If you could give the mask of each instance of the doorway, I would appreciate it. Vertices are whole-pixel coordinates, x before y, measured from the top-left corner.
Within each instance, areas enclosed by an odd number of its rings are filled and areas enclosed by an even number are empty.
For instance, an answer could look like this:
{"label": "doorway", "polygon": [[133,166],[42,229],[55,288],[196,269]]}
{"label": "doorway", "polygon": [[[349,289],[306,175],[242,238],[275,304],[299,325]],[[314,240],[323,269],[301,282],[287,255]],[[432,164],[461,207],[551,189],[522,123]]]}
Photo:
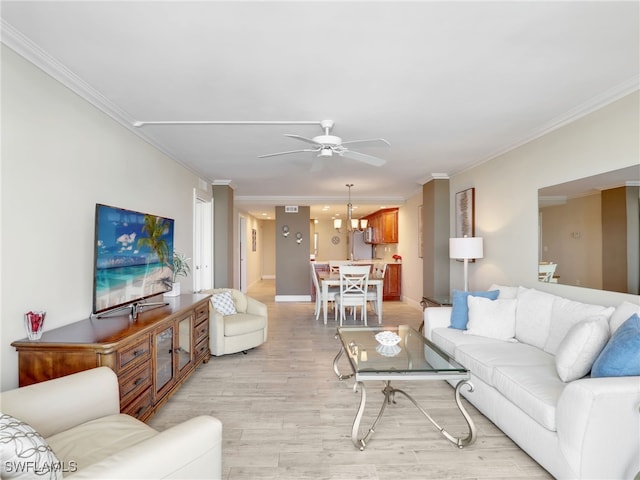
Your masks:
{"label": "doorway", "polygon": [[207,198],[200,192],[194,189],[194,236],[193,259],[193,289],[195,293],[213,288],[214,283],[213,274],[213,200],[211,197]]}
{"label": "doorway", "polygon": [[240,291],[246,293],[247,289],[247,282],[246,249],[246,218],[240,214],[239,219],[239,230],[238,234],[239,242],[239,287]]}

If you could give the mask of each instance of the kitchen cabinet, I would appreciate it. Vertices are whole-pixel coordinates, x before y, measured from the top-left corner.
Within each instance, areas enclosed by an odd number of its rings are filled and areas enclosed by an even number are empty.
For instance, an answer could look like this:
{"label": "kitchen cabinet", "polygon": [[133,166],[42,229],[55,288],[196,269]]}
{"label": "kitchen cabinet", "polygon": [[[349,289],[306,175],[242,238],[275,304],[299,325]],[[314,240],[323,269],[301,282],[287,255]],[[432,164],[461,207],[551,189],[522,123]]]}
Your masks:
{"label": "kitchen cabinet", "polygon": [[370,243],[375,244],[385,244],[398,243],[398,208],[392,208],[390,209],[382,209],[364,218],[368,220],[369,224],[373,229],[373,237]]}
{"label": "kitchen cabinet", "polygon": [[402,278],[401,271],[402,264],[398,263],[387,263],[384,281],[383,296],[383,301],[397,300],[401,300],[402,285],[401,278]]}

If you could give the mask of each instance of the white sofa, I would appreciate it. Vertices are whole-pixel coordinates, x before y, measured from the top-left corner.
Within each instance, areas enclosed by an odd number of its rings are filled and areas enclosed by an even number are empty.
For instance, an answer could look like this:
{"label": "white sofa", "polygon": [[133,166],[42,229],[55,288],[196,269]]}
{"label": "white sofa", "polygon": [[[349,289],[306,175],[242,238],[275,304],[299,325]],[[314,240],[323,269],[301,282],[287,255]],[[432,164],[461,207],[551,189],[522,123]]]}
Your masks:
{"label": "white sofa", "polygon": [[[638,306],[625,301],[617,308],[583,304],[532,289],[494,285],[489,290],[500,290],[499,298],[502,310],[507,304],[515,308],[513,331],[506,334],[482,327],[482,309],[476,305],[490,305],[488,312],[497,305],[474,299],[468,330],[449,328],[453,307],[433,307],[424,309],[424,335],[470,370],[473,392],[463,391],[463,395],[517,444],[557,479],[631,479],[640,471],[640,376],[592,378],[588,374],[591,365],[584,365],[602,350],[602,344],[596,345],[597,352],[589,351],[589,342],[580,336],[589,325],[593,332],[604,325],[607,337],[628,317],[640,311]],[[508,314],[499,313],[492,317],[510,318]]]}
{"label": "white sofa", "polygon": [[209,416],[198,416],[166,430],[160,433],[129,415],[120,414],[118,380],[114,372],[107,367],[100,367],[71,375],[0,393],[0,407],[2,414],[0,429],[0,477],[9,478],[58,478],[87,479],[221,479],[221,421]]}
{"label": "white sofa", "polygon": [[209,318],[210,326],[209,337],[211,354],[215,356],[236,353],[241,351],[245,352],[266,342],[268,329],[268,309],[266,305],[236,289],[226,288],[219,288],[200,292],[212,295],[210,301]]}

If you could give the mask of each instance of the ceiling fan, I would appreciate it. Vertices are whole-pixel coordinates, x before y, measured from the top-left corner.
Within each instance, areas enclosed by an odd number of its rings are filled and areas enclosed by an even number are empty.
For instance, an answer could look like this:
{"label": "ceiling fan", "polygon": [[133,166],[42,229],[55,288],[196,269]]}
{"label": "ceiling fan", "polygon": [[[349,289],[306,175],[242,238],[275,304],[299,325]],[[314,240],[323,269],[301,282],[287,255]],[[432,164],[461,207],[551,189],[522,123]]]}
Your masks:
{"label": "ceiling fan", "polygon": [[376,139],[358,140],[343,142],[341,138],[330,134],[335,122],[331,120],[322,120],[321,125],[324,131],[323,135],[316,136],[311,139],[297,135],[291,134],[285,134],[285,136],[303,141],[313,146],[312,148],[301,149],[261,155],[257,158],[263,158],[303,152],[313,152],[318,154],[317,157],[331,157],[334,153],[340,156],[359,161],[374,166],[381,166],[385,164],[386,160],[370,155],[350,150],[349,147],[353,145],[359,145],[363,146],[368,145],[390,146],[389,142],[383,138]]}

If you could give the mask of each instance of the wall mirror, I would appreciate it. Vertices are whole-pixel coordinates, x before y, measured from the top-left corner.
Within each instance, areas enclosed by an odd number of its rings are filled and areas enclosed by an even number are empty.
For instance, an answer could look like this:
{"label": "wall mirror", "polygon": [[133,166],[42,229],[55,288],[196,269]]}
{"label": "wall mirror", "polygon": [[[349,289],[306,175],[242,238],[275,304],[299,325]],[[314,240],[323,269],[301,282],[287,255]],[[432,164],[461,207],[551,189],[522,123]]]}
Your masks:
{"label": "wall mirror", "polygon": [[539,189],[538,193],[539,215],[539,251],[538,280],[602,290],[636,294],[640,293],[640,164],[630,167]]}

